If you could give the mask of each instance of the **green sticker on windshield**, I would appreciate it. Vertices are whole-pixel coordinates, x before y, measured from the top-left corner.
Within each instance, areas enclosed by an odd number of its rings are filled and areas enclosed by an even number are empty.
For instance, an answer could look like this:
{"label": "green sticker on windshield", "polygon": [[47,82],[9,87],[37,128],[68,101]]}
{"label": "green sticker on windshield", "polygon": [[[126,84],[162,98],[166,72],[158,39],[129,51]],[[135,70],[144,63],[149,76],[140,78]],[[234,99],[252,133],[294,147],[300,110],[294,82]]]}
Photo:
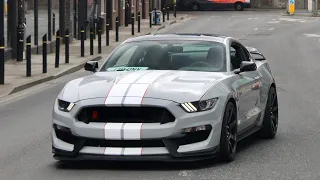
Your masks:
{"label": "green sticker on windshield", "polygon": [[146,70],[149,68],[147,67],[110,67],[112,68],[108,68],[107,71],[133,71]]}

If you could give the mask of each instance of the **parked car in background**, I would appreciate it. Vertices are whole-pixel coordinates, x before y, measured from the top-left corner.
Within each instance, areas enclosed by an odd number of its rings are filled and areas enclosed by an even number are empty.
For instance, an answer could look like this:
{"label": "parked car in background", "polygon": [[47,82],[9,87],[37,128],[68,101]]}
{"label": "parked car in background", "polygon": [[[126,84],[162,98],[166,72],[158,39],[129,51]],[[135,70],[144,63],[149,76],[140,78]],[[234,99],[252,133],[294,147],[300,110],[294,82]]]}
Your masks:
{"label": "parked car in background", "polygon": [[[177,8],[180,9],[192,10],[196,11],[201,10],[206,10],[223,9],[227,9],[231,8],[236,10],[241,11],[245,8],[251,8],[251,0],[177,0]],[[171,0],[167,0],[168,2]],[[170,4],[167,5],[171,6]]]}

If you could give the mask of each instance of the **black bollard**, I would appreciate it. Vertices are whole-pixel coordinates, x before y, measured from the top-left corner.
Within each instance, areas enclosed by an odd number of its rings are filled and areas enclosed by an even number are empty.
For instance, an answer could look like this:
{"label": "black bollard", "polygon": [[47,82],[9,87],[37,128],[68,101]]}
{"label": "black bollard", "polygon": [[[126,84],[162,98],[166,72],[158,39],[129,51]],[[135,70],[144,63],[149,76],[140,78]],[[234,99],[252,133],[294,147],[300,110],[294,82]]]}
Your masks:
{"label": "black bollard", "polygon": [[109,46],[109,19],[107,19],[106,28],[106,46]]}
{"label": "black bollard", "polygon": [[81,26],[81,57],[84,57],[84,53],[85,51],[84,46],[85,32],[84,28],[85,27]]}
{"label": "black bollard", "polygon": [[90,32],[90,55],[93,55],[94,54],[93,50],[94,52],[94,43],[93,45],[94,41],[93,43],[94,37],[93,27],[91,27]]}
{"label": "black bollard", "polygon": [[52,23],[53,27],[52,25],[53,30],[52,28],[53,34],[54,36],[55,34],[55,13],[53,13],[53,25]]}
{"label": "black bollard", "polygon": [[152,13],[150,9],[149,16],[149,27],[152,28]]}
{"label": "black bollard", "polygon": [[101,26],[99,25],[97,26],[98,30],[98,52],[100,55],[102,50],[101,49]]}
{"label": "black bollard", "polygon": [[132,35],[134,35],[134,22],[135,24],[134,17],[134,13],[132,13],[131,18],[132,22],[131,20],[132,26],[132,27],[131,31],[132,29]]}
{"label": "black bollard", "polygon": [[23,61],[23,57],[24,43],[24,29],[23,25],[18,25],[17,30],[17,61]]}
{"label": "black bollard", "polygon": [[58,68],[59,66],[60,49],[60,31],[59,29],[56,33],[56,49],[55,64],[55,68]]}
{"label": "black bollard", "polygon": [[69,29],[66,29],[65,32],[65,63],[69,63],[69,42],[70,44],[69,39]]}
{"label": "black bollard", "polygon": [[166,10],[167,17],[168,22],[169,20],[169,7],[167,7],[167,12]]}
{"label": "black bollard", "polygon": [[116,42],[120,41],[119,40],[119,21],[117,16],[116,18]]}
{"label": "black bollard", "polygon": [[42,51],[43,63],[42,61],[43,66],[42,69],[44,70],[41,72],[46,73],[47,73],[47,34],[45,34],[42,39],[43,42]]}
{"label": "black bollard", "polygon": [[1,60],[0,65],[0,85],[6,84],[5,83],[5,61],[4,63],[5,53],[5,38],[3,37],[1,37],[0,42],[0,59],[3,59],[3,60]]}
{"label": "black bollard", "polygon": [[29,77],[31,76],[31,36],[30,34],[27,38],[26,47],[26,76]]}
{"label": "black bollard", "polygon": [[176,17],[176,5],[174,5],[174,17]]}
{"label": "black bollard", "polygon": [[165,8],[163,8],[163,13],[162,11],[163,18],[163,22],[165,22]]}
{"label": "black bollard", "polygon": [[140,14],[140,10],[138,13],[138,33],[140,33],[140,25],[141,21]]}

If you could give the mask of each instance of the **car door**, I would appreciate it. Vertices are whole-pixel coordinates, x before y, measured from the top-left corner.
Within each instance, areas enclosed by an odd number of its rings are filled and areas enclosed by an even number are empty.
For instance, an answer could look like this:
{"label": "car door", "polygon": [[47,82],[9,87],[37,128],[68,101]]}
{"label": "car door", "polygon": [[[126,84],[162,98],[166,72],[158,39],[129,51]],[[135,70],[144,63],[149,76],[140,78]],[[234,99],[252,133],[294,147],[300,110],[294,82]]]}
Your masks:
{"label": "car door", "polygon": [[[240,132],[250,127],[256,120],[261,110],[257,108],[259,97],[260,81],[260,77],[258,71],[251,71],[249,72],[244,72],[237,74],[236,81],[234,88],[238,96],[238,116],[239,114],[238,121],[238,131]],[[242,61],[253,61],[253,60],[247,50],[239,43],[234,42],[230,45],[235,49],[237,61],[230,62],[236,64],[233,70],[239,68]]]}

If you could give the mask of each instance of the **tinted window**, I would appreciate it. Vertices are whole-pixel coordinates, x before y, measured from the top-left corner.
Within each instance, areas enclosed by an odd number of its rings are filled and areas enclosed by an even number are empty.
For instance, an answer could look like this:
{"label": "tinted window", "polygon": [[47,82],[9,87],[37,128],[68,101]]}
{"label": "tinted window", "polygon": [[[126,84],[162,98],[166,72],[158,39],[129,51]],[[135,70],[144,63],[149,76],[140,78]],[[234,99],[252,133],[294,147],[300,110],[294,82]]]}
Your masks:
{"label": "tinted window", "polygon": [[164,40],[160,41],[152,41],[134,42],[130,42],[120,45],[109,58],[100,71],[114,71],[145,70],[175,70],[198,71],[205,71],[218,72],[225,71],[226,67],[225,48],[222,43],[205,41],[167,41]]}

